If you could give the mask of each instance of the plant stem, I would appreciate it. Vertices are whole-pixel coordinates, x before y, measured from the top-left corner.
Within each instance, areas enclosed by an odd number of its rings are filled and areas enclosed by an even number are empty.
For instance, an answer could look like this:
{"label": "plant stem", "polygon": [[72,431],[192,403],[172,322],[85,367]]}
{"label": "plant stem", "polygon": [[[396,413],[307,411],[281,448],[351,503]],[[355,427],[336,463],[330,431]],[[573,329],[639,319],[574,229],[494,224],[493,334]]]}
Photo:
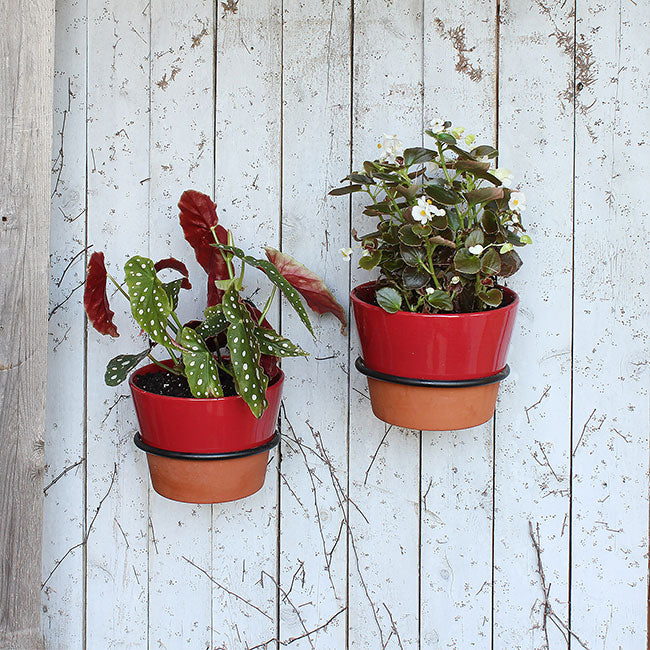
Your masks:
{"label": "plant stem", "polygon": [[[223,251],[221,251],[223,257],[226,263],[229,275],[229,279],[234,279],[234,274],[233,269],[231,261],[231,255]],[[217,226],[212,226],[210,229],[213,235],[214,240],[217,244],[221,244],[215,232]],[[231,231],[228,231],[228,239],[227,241],[229,246],[232,246],[232,235]]]}
{"label": "plant stem", "polygon": [[176,311],[171,310],[171,315],[173,319],[178,327],[178,331],[182,330],[182,326],[183,327],[175,312]]}
{"label": "plant stem", "polygon": [[154,358],[150,352],[147,356],[152,362],[164,370],[178,376],[183,376],[183,374],[172,367],[166,365]]}
{"label": "plant stem", "polygon": [[107,276],[113,283],[126,299],[130,302],[130,297],[128,293],[122,288],[120,284],[111,274],[107,273]]}
{"label": "plant stem", "polygon": [[217,366],[226,373],[232,377],[234,377],[234,375],[232,371],[228,369],[226,365],[222,363],[217,361]]}
{"label": "plant stem", "polygon": [[264,307],[260,317],[258,320],[258,325],[261,325],[265,318],[271,306],[273,300],[275,296],[277,290],[277,286],[274,286],[271,294]]}

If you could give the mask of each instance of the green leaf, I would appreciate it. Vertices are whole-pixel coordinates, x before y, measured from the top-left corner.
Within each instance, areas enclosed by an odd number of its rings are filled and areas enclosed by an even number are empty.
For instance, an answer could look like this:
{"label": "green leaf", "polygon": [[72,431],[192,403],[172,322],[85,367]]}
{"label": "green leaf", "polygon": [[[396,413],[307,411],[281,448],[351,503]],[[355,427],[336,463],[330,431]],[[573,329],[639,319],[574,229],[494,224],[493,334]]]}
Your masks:
{"label": "green leaf", "polygon": [[478,244],[482,245],[484,242],[484,236],[483,231],[477,228],[471,231],[467,237],[464,245],[468,248]]}
{"label": "green leaf", "polygon": [[499,289],[493,288],[485,292],[482,291],[477,294],[480,300],[481,300],[486,304],[490,306],[495,307],[499,306],[502,302],[503,296],[502,292]]}
{"label": "green leaf", "polygon": [[256,334],[257,326],[246,307],[241,301],[237,292],[232,288],[224,294],[222,304],[223,312],[230,324],[227,331],[227,340],[238,393],[245,401],[254,415],[259,418],[268,406],[266,398],[266,391],[268,383],[268,377],[262,370],[260,366],[260,347]]}
{"label": "green leaf", "polygon": [[402,245],[400,248],[400,254],[405,263],[409,266],[414,267],[420,267],[422,263],[424,263],[426,259],[426,252],[420,247],[413,247]]}
{"label": "green leaf", "polygon": [[105,374],[105,383],[109,386],[116,386],[123,382],[127,377],[129,372],[137,366],[151,352],[151,347],[137,354],[122,354],[117,356],[110,360],[107,366]]}
{"label": "green leaf", "polygon": [[302,302],[299,292],[285,279],[271,262],[247,256],[241,249],[231,246],[218,243],[214,243],[213,246],[230,253],[234,255],[248,264],[259,269],[264,272],[271,282],[277,286],[282,292],[296,312],[311,334],[314,335],[312,326],[306,310]]}
{"label": "green leaf", "polygon": [[168,317],[172,310],[172,305],[163,285],[156,274],[152,260],[139,256],[133,256],[125,265],[125,276],[129,294],[132,314],[136,321],[152,340],[166,347],[170,347],[172,343],[166,331]]}
{"label": "green leaf", "polygon": [[442,215],[436,215],[431,218],[428,223],[429,223],[437,230],[445,230],[448,226],[448,219],[446,214]]}
{"label": "green leaf", "polygon": [[499,253],[503,254],[507,253],[513,250],[513,244],[509,242],[505,242],[501,247]]}
{"label": "green leaf", "polygon": [[501,259],[498,252],[493,248],[489,248],[481,257],[481,272],[485,275],[495,275],[499,273],[501,269]]}
{"label": "green leaf", "polygon": [[475,274],[480,270],[481,262],[479,258],[471,253],[465,248],[458,250],[454,257],[454,268],[461,273],[471,274]]}
{"label": "green leaf", "polygon": [[180,334],[179,343],[183,349],[182,354],[186,377],[193,396],[197,398],[206,398],[223,397],[223,389],[220,381],[217,363],[213,356],[198,333],[190,327],[183,327]]}
{"label": "green leaf", "polygon": [[433,137],[439,141],[448,144],[456,145],[457,141],[450,133],[443,132],[433,134]]}
{"label": "green leaf", "polygon": [[529,235],[525,234],[523,234],[520,238],[520,242],[524,244],[532,244],[532,240]]}
{"label": "green leaf", "polygon": [[481,224],[486,233],[492,234],[497,232],[499,228],[498,220],[496,214],[490,210],[484,210],[481,219]]}
{"label": "green leaf", "polygon": [[177,308],[178,304],[178,300],[181,287],[184,280],[183,278],[175,280],[165,283],[163,283],[163,287],[167,295],[173,310]]}
{"label": "green leaf", "polygon": [[334,189],[329,192],[329,195],[334,196],[338,196],[345,195],[357,192],[364,190],[363,189],[362,185],[356,184],[352,184],[354,185],[350,185],[337,188]]}
{"label": "green leaf", "polygon": [[500,277],[510,277],[520,269],[523,263],[517,252],[514,250],[511,251],[501,256],[501,264]]}
{"label": "green leaf", "polygon": [[373,184],[373,177],[362,174],[354,173],[349,176],[348,181],[349,179],[352,183],[359,184]]}
{"label": "green leaf", "polygon": [[429,304],[434,307],[445,311],[449,311],[453,310],[453,305],[451,297],[445,291],[441,290],[436,290],[431,294],[427,294],[426,299]]}
{"label": "green leaf", "polygon": [[275,332],[273,329],[258,327],[255,328],[255,334],[262,354],[280,357],[287,357],[308,356],[308,353],[303,350],[288,339]]}
{"label": "green leaf", "polygon": [[221,304],[207,308],[204,313],[205,318],[196,329],[197,333],[204,339],[215,336],[216,336],[227,329],[229,322],[223,313]]}
{"label": "green leaf", "polygon": [[434,160],[437,155],[434,151],[426,148],[418,147],[413,148],[408,148],[403,151],[404,165],[408,167],[415,164],[422,164]]}
{"label": "green leaf", "polygon": [[503,188],[499,187],[493,187],[480,188],[466,193],[465,197],[468,203],[473,204],[487,203],[488,202],[500,199],[503,197]]}
{"label": "green leaf", "polygon": [[444,188],[437,185],[433,184],[425,187],[425,191],[428,196],[438,203],[445,205],[456,205],[462,201],[462,197],[455,192]]}
{"label": "green leaf", "polygon": [[477,158],[486,157],[490,158],[490,159],[494,158],[498,155],[498,151],[493,147],[486,145],[480,145],[470,151],[470,155]]}
{"label": "green leaf", "polygon": [[430,273],[424,269],[420,268],[406,267],[402,273],[402,281],[405,289],[410,290],[419,289],[427,285],[431,278]]}
{"label": "green leaf", "polygon": [[376,292],[376,300],[379,306],[389,313],[394,313],[400,310],[402,303],[402,297],[398,291],[391,287],[383,287]]}
{"label": "green leaf", "polygon": [[420,237],[413,231],[413,226],[409,224],[405,224],[399,228],[399,240],[404,244],[411,246],[418,246],[421,242]]}
{"label": "green leaf", "polygon": [[474,173],[479,171],[486,172],[490,169],[490,162],[485,162],[485,163],[473,160],[457,160],[446,163],[447,168],[470,172]]}
{"label": "green leaf", "polygon": [[381,251],[375,250],[370,253],[369,255],[365,255],[360,258],[358,263],[360,268],[367,270],[371,270],[376,267],[379,263],[382,256]]}
{"label": "green leaf", "polygon": [[394,192],[404,197],[409,200],[413,200],[420,188],[416,185],[405,186],[403,185],[398,185],[394,187]]}
{"label": "green leaf", "polygon": [[432,228],[428,225],[424,225],[417,223],[412,226],[413,233],[420,237],[426,237],[430,236],[432,232]]}

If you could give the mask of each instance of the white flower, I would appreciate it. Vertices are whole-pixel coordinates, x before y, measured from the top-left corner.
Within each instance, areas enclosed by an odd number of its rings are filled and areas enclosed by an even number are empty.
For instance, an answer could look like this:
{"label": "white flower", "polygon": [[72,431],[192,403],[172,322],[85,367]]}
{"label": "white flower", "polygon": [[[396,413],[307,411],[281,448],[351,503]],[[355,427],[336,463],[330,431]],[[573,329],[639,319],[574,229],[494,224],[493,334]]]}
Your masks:
{"label": "white flower", "polygon": [[454,284],[458,284],[460,281],[460,277],[458,276],[453,276],[451,279],[451,283]]}
{"label": "white flower", "polygon": [[513,174],[509,169],[503,168],[498,168],[491,171],[492,175],[501,180],[503,187],[510,188],[512,187]]}
{"label": "white flower", "polygon": [[447,214],[446,213],[445,209],[439,208],[435,205],[431,205],[431,213],[435,216],[444,216]]}
{"label": "white flower", "polygon": [[509,201],[508,205],[511,210],[517,212],[523,212],[526,208],[526,198],[523,192],[512,192]]}
{"label": "white flower", "polygon": [[412,216],[414,220],[419,222],[424,225],[428,222],[432,215],[432,208],[434,207],[430,201],[431,200],[424,197],[419,197],[417,203],[417,205],[413,207],[412,212]]}
{"label": "white flower", "polygon": [[468,248],[468,249],[471,254],[478,256],[483,252],[484,248],[481,244],[477,244],[475,245]]}
{"label": "white flower", "polygon": [[441,118],[437,116],[430,120],[428,127],[434,134],[442,132],[445,130],[445,125],[444,127],[445,121]]}
{"label": "white flower", "polygon": [[351,257],[353,253],[353,249],[351,248],[340,248],[339,251],[345,259],[346,261],[350,261]]}
{"label": "white flower", "polygon": [[429,295],[433,295],[431,294],[435,293],[435,289],[430,287],[429,287],[427,288],[426,289],[426,294]]}
{"label": "white flower", "polygon": [[385,162],[391,163],[395,163],[397,157],[401,157],[403,154],[403,146],[401,142],[395,134],[391,135],[384,133],[383,142],[378,144],[377,146],[380,152],[380,159]]}
{"label": "white flower", "polygon": [[512,222],[516,224],[520,223],[520,220],[517,214],[516,213],[512,215]]}

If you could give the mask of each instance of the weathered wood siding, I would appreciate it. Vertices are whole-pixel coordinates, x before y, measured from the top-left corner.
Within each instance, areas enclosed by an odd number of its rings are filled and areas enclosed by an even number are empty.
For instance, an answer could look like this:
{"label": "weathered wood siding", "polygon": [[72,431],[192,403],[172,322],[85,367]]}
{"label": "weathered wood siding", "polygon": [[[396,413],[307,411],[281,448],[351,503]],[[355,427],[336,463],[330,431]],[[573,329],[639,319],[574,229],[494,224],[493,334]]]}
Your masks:
{"label": "weathered wood siding", "polygon": [[[283,0],[131,0],[57,1],[48,431],[43,572],[43,629],[49,649],[157,648],[240,649],[285,646],[323,650],[403,648],[592,648],[640,650],[647,644],[648,547],[650,230],[645,185],[650,169],[650,92],[650,4],[505,0]],[[273,454],[264,491],[244,501],[211,507],[176,504],[162,499],[150,488],[145,460],[130,442],[137,423],[126,387],[104,387],[103,366],[118,352],[136,350],[126,306],[114,300],[122,338],[105,340],[84,324],[80,287],[89,250],[104,250],[115,273],[131,253],[188,260],[197,292],[183,307],[183,317],[201,313],[203,276],[179,231],[175,205],[183,189],[193,187],[215,195],[221,218],[247,248],[278,245],[319,271],[341,300],[368,275],[349,266],[337,251],[350,243],[350,227],[365,228],[358,201],[328,198],[327,191],[354,165],[371,155],[385,131],[419,143],[424,123],[438,113],[494,142],[529,198],[525,218],[535,245],[524,250],[524,268],[510,283],[522,296],[520,315],[495,420],[474,430],[440,433],[397,430],[372,418],[364,379],[350,366],[360,349],[353,325],[343,338],[334,318],[317,319],[317,340],[312,342],[292,312],[279,306],[272,319],[313,356],[287,361],[281,449]]]}
{"label": "weathered wood siding", "polygon": [[0,4],[2,35],[0,42],[0,636],[0,649],[26,648],[37,650],[43,647],[40,620],[41,543],[43,528],[43,507],[44,441],[46,425],[47,321],[49,224],[49,148],[52,137],[52,87],[54,32],[54,0],[3,0]]}

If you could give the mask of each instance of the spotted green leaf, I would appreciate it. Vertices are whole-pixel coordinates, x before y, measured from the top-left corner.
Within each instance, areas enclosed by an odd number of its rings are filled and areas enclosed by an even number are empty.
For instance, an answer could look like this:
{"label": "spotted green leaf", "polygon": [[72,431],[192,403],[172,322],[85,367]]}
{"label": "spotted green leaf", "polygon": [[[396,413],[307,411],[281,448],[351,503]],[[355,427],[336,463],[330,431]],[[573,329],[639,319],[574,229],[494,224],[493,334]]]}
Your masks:
{"label": "spotted green leaf", "polygon": [[314,335],[313,329],[309,318],[298,291],[292,287],[290,283],[284,278],[273,264],[266,260],[257,259],[247,255],[239,248],[218,243],[211,244],[223,251],[230,253],[252,266],[257,268],[264,272],[271,282],[277,286],[285,296],[311,334]]}
{"label": "spotted green leaf", "polygon": [[266,398],[266,391],[268,383],[268,377],[262,370],[260,366],[260,347],[255,333],[256,325],[245,305],[240,300],[239,295],[232,287],[223,296],[222,306],[223,312],[229,322],[227,333],[227,341],[238,394],[244,399],[253,414],[259,418],[268,406]]}
{"label": "spotted green leaf", "polygon": [[139,256],[134,256],[125,263],[125,276],[129,294],[132,314],[137,322],[152,340],[167,347],[173,345],[166,331],[167,319],[173,309],[168,295],[162,283],[156,274],[152,260]]}
{"label": "spotted green leaf", "polygon": [[192,395],[197,398],[223,397],[223,389],[220,382],[218,368],[216,361],[197,332],[193,328],[183,327],[179,338],[179,342],[183,349],[182,355],[186,375]]}
{"label": "spotted green leaf", "polygon": [[129,372],[137,366],[150,353],[151,347],[137,354],[122,354],[117,356],[110,360],[107,366],[105,374],[105,383],[109,386],[117,386],[125,380]]}
{"label": "spotted green leaf", "polygon": [[163,283],[163,287],[167,295],[173,310],[177,308],[178,304],[178,300],[180,291],[184,278],[180,278],[166,283]]}
{"label": "spotted green leaf", "polygon": [[228,320],[223,313],[221,305],[216,305],[206,309],[204,313],[205,317],[204,321],[195,329],[204,339],[215,336],[226,330],[228,326]]}
{"label": "spotted green leaf", "polygon": [[277,333],[273,330],[268,328],[256,327],[255,332],[262,354],[280,357],[286,357],[309,356],[306,352],[286,338]]}

